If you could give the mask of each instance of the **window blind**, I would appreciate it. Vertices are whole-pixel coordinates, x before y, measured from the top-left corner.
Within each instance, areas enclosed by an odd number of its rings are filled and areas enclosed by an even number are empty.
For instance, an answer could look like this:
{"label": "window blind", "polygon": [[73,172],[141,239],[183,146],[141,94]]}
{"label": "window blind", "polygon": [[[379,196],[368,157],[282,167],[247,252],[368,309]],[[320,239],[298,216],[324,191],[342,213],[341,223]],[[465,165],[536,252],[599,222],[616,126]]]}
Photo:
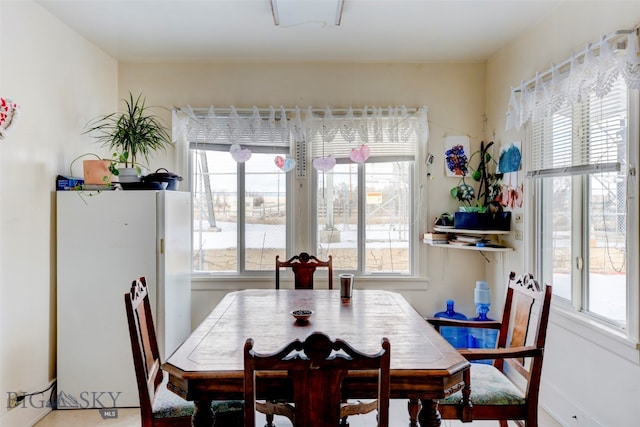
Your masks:
{"label": "window blind", "polygon": [[[377,118],[359,118],[349,119],[333,118],[331,127],[335,129],[342,129],[349,128],[355,130],[350,133],[337,132],[329,138],[322,132],[316,132],[311,142],[311,158],[325,157],[330,155],[334,157],[338,163],[350,162],[349,157],[352,149],[358,149],[365,143],[370,149],[370,156],[367,161],[415,160],[418,136],[415,130],[418,126],[414,121],[419,119],[411,117],[403,119],[403,123],[392,117],[379,117]],[[318,128],[322,129],[322,124],[318,121]],[[341,119],[345,125],[340,124]]]}
{"label": "window blind", "polygon": [[589,95],[585,101],[571,105],[566,105],[552,115],[531,124],[529,130],[529,138],[531,142],[531,165],[527,175],[529,177],[584,174],[620,170],[625,150],[627,98],[627,88],[623,80],[618,78],[609,93],[600,99],[594,94]]}
{"label": "window blind", "polygon": [[274,112],[271,116],[262,114],[257,110],[222,112],[215,113],[200,111],[193,113],[186,129],[186,133],[190,149],[228,151],[231,145],[236,143],[256,153],[288,154],[290,145],[290,132],[286,124],[286,116],[283,124],[280,111]]}

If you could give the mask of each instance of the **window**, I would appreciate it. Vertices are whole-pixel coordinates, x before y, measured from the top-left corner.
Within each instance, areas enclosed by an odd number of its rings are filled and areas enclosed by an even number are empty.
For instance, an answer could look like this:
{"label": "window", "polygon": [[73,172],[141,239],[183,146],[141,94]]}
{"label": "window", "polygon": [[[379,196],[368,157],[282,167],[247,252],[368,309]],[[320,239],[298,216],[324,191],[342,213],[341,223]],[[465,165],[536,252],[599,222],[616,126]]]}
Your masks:
{"label": "window", "polygon": [[536,235],[536,247],[538,276],[545,282],[553,284],[555,297],[566,301],[578,310],[618,328],[626,328],[628,324],[628,286],[632,281],[628,270],[630,255],[627,237],[629,233],[627,186],[630,158],[628,130],[629,117],[637,117],[637,111],[629,112],[628,91],[623,80],[619,78],[611,91],[601,99],[592,94],[582,102],[565,106],[551,116],[534,123],[528,128],[532,151],[532,170],[528,175],[535,177]]}
{"label": "window", "polygon": [[[273,128],[268,132],[232,134],[231,121],[240,119],[232,117],[212,117],[200,116],[198,126],[192,126],[189,136],[194,237],[193,272],[197,274],[209,273],[218,274],[249,274],[266,271],[273,272],[275,255],[285,257],[287,252],[288,214],[289,206],[288,175],[274,166],[274,158],[279,155],[286,156],[289,150],[288,135],[279,128]],[[235,161],[229,153],[233,141],[240,143],[240,148],[251,155],[247,161]],[[240,130],[236,123],[234,129]]]}
{"label": "window", "polygon": [[[361,275],[390,274],[411,274],[413,270],[413,250],[415,243],[413,227],[414,219],[413,199],[414,189],[414,162],[418,138],[418,133],[408,132],[403,134],[392,132],[397,123],[392,117],[378,117],[374,123],[360,123],[354,127],[371,126],[378,127],[379,137],[375,143],[365,144],[361,135],[351,135],[352,140],[348,141],[343,135],[335,135],[329,143],[318,133],[312,142],[312,157],[320,158],[332,155],[338,164],[328,172],[315,170],[314,190],[315,200],[315,228],[316,250],[322,257],[332,253],[335,268],[355,272]],[[370,155],[364,163],[353,162],[350,158],[354,146],[357,150],[370,149]]]}
{"label": "window", "polygon": [[[415,111],[391,107],[387,109],[360,110],[355,118],[352,110],[332,112],[328,110],[250,110],[239,112],[232,108],[225,111],[181,111],[187,118],[187,125],[178,124],[188,144],[193,211],[194,240],[193,271],[195,275],[265,275],[273,273],[275,256],[286,258],[302,251],[313,251],[321,260],[333,255],[334,269],[362,274],[412,274],[414,253],[414,164],[418,145],[428,138],[426,107]],[[327,157],[335,158],[336,166],[317,169],[311,161]],[[362,161],[350,159],[352,150],[360,150]],[[363,155],[368,148],[371,155]]]}
{"label": "window", "polygon": [[410,274],[413,242],[411,227],[413,215],[412,198],[413,161],[372,162],[359,165],[353,164],[339,164],[324,176],[317,172],[316,209],[317,252],[323,255],[334,254],[334,267],[343,270],[354,270],[364,274],[391,273]]}

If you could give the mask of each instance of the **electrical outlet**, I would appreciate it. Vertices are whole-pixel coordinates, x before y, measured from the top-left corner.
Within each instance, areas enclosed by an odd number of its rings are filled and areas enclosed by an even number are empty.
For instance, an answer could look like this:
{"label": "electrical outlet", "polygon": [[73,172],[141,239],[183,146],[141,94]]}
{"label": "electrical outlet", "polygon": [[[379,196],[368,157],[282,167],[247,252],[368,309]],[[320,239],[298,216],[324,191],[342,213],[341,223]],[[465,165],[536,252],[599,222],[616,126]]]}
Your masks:
{"label": "electrical outlet", "polygon": [[514,219],[515,223],[522,223],[523,217],[522,219],[522,214],[518,213],[514,215]]}
{"label": "electrical outlet", "polygon": [[515,230],[514,232],[514,236],[516,240],[523,240],[523,234],[522,230]]}
{"label": "electrical outlet", "polygon": [[8,392],[7,407],[8,409],[12,409],[18,407],[22,401],[18,402],[18,397],[24,396],[25,393],[22,391],[18,391],[14,392]]}

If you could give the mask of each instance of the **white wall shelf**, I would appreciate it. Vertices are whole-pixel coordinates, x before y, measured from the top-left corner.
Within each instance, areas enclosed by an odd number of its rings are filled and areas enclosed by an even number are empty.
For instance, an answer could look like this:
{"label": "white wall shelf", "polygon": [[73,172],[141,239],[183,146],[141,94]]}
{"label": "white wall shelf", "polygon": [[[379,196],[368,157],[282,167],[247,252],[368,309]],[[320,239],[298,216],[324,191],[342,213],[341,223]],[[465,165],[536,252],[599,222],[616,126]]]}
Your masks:
{"label": "white wall shelf", "polygon": [[440,232],[454,234],[459,234],[482,235],[505,235],[510,234],[510,231],[500,230],[481,230],[463,229],[446,227],[438,226],[434,226],[433,228],[435,232]]}
{"label": "white wall shelf", "polygon": [[477,251],[490,252],[501,252],[512,251],[514,248],[503,246],[498,247],[492,246],[476,246],[472,244],[468,245],[448,244],[435,244],[431,242],[423,242],[428,245],[436,247],[439,247],[447,249],[456,249]]}
{"label": "white wall shelf", "polygon": [[495,239],[485,242],[484,246],[479,246],[471,242],[467,244],[459,242],[453,243],[434,243],[429,241],[423,240],[424,243],[431,246],[444,248],[447,249],[457,249],[484,252],[501,252],[512,251],[513,248],[503,245],[500,238],[501,235],[506,235],[510,233],[510,231],[500,230],[482,230],[458,229],[450,227],[434,226],[433,228],[434,232],[453,234],[462,234],[480,236],[495,236]]}

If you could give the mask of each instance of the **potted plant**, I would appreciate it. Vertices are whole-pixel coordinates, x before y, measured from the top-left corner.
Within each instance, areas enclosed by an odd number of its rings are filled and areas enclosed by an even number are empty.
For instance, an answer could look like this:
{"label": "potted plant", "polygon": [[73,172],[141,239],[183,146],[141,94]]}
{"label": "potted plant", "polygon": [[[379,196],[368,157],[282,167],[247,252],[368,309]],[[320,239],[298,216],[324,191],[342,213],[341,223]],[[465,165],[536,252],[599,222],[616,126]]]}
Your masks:
{"label": "potted plant", "polygon": [[[84,133],[91,133],[102,145],[114,150],[112,168],[113,174],[118,176],[120,182],[139,181],[142,170],[139,160],[148,163],[150,155],[159,150],[165,150],[167,146],[173,145],[167,129],[156,115],[150,113],[143,97],[139,94],[134,100],[133,95],[129,92],[129,98],[123,100],[125,104],[125,112],[113,113],[98,117],[88,124],[89,129]],[[115,167],[114,164],[123,164],[124,168]]]}
{"label": "potted plant", "polygon": [[[470,166],[466,166],[462,178],[456,187],[452,188],[450,194],[462,204],[460,211],[455,213],[454,228],[475,229],[487,229],[510,230],[510,212],[502,212],[502,205],[495,200],[499,196],[501,189],[501,181],[503,174],[496,173],[497,163],[489,151],[495,142],[485,144],[482,140],[480,150],[473,153],[470,157],[467,165],[471,164],[474,158],[478,156],[478,166],[474,169]],[[470,168],[472,180],[478,183],[477,196],[475,188],[464,180],[468,173]],[[476,198],[476,204],[471,203]]]}
{"label": "potted plant", "polygon": [[73,176],[73,168],[75,163],[79,160],[89,156],[92,158],[82,160],[84,186],[92,185],[99,186],[110,187],[113,174],[114,176],[115,165],[114,161],[109,159],[104,159],[94,153],[84,153],[73,159],[69,167],[69,177]]}

